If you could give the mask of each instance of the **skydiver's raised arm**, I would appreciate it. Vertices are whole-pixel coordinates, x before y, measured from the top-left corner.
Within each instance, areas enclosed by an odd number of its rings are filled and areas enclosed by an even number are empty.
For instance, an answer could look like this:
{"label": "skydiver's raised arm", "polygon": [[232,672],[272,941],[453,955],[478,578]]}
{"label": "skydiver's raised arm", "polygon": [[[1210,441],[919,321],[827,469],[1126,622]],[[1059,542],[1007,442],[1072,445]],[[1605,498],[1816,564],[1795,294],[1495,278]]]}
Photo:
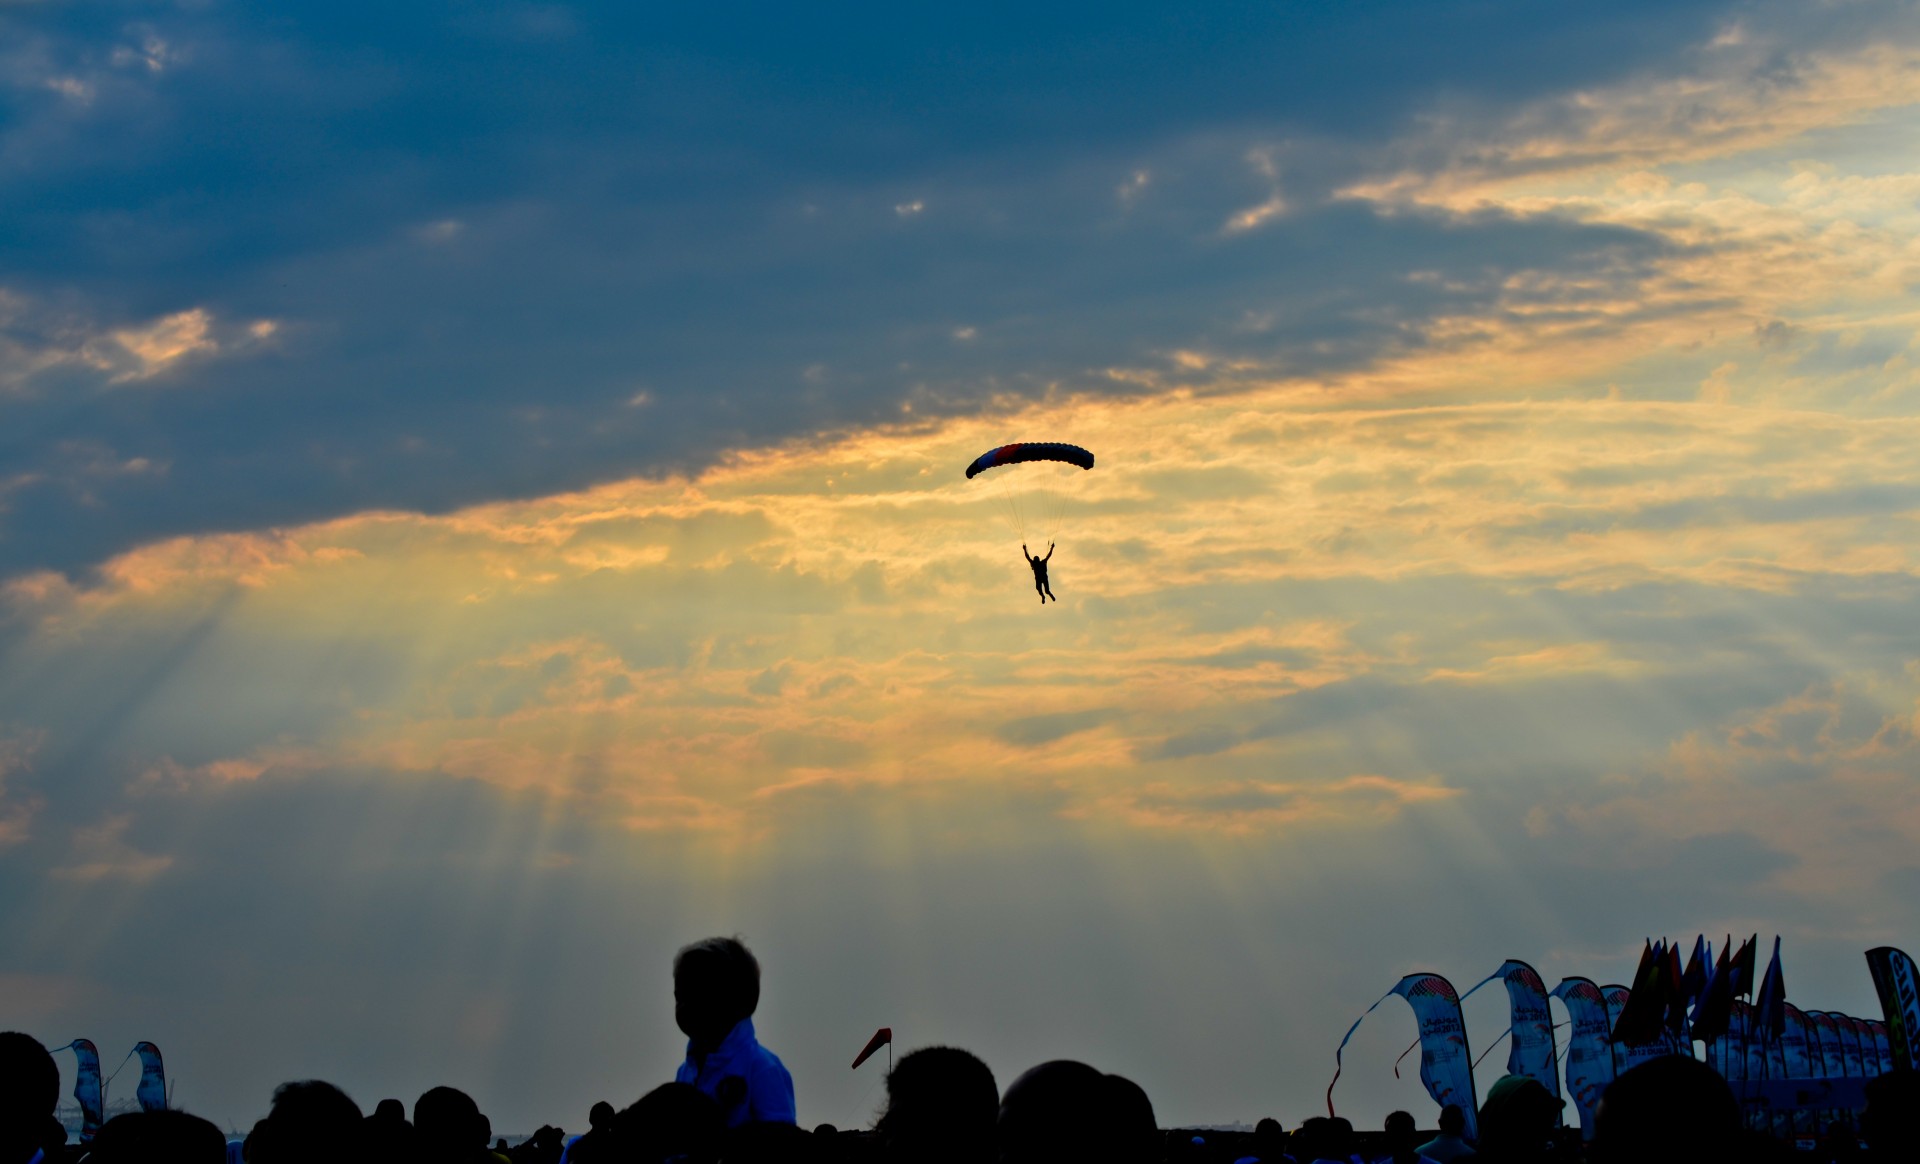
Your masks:
{"label": "skydiver's raised arm", "polygon": [[1055,547],[1054,544],[1050,540],[1049,547],[1049,551],[1045,558],[1040,560],[1049,562]]}

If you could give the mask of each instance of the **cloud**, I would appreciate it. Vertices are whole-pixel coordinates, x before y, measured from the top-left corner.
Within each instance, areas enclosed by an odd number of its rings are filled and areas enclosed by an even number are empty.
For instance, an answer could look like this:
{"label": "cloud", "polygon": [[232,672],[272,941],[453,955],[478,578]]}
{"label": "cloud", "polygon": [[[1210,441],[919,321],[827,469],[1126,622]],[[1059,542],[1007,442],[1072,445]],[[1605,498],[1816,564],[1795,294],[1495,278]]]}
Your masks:
{"label": "cloud", "polygon": [[1233,837],[1264,833],[1320,822],[1394,814],[1406,806],[1442,801],[1458,796],[1459,790],[1432,783],[1408,782],[1370,775],[1357,775],[1315,784],[1250,781],[1195,787],[1150,786],[1118,800],[1113,808],[1130,822],[1144,827],[1219,832]]}
{"label": "cloud", "polygon": [[57,385],[56,396],[70,401],[76,374],[97,388],[181,382],[176,375],[193,364],[218,358],[256,354],[277,338],[282,326],[272,319],[259,319],[243,324],[218,321],[207,308],[197,306],[134,325],[108,326],[70,316],[47,304],[0,289],[0,352],[7,360],[0,368],[0,389],[30,400]]}
{"label": "cloud", "polygon": [[49,876],[57,879],[83,883],[110,880],[147,881],[165,872],[173,863],[173,857],[141,852],[127,842],[126,834],[133,822],[132,815],[122,814],[110,818],[97,826],[76,830],[73,838],[72,861],[49,870]]}
{"label": "cloud", "polygon": [[[1438,217],[1327,200],[1395,159],[1449,92],[1479,103],[1436,140],[1464,143],[1439,159],[1406,153],[1408,172],[1430,173],[1564,134],[1636,135],[1648,76],[1682,93],[1701,70],[1742,94],[1747,119],[1808,133],[1900,99],[1891,57],[1856,52],[1872,5],[1830,28],[1788,10],[1753,15],[1752,35],[1807,46],[1793,85],[1764,86],[1759,63],[1701,65],[1699,48],[1726,25],[1718,5],[1659,5],[1564,16],[1554,30],[1464,13],[1434,30],[1449,52],[1412,51],[1370,35],[1381,13],[1317,15],[1312,31],[1247,12],[1188,25],[1145,10],[1102,14],[1100,37],[948,27],[927,40],[926,14],[866,31],[890,43],[951,45],[939,69],[914,53],[849,53],[846,39],[799,26],[749,46],[696,19],[669,32],[606,17],[589,36],[530,34],[532,9],[496,28],[408,17],[355,53],[305,34],[272,39],[217,9],[142,14],[139,25],[37,18],[11,66],[20,77],[80,75],[100,85],[98,125],[28,101],[0,147],[16,221],[5,284],[75,320],[80,344],[33,341],[64,385],[87,338],[106,381],[195,387],[190,397],[98,401],[75,411],[50,380],[33,400],[8,404],[6,460],[47,477],[49,448],[77,441],[172,467],[166,481],[31,490],[10,500],[0,571],[83,570],[136,544],[184,534],[298,524],[373,508],[437,511],[709,466],[737,449],[912,417],[937,418],[1064,394],[1125,395],[1305,378],[1333,381],[1427,351],[1463,361],[1525,345],[1591,364],[1590,354],[1557,347],[1615,340],[1608,360],[1733,314],[1722,295],[1688,291],[1715,251],[1653,212],[1628,222],[1529,211]],[[245,328],[273,320],[278,359],[212,359],[260,348]],[[912,118],[870,95],[904,85],[926,102]],[[600,98],[608,76],[650,78],[624,105]],[[771,59],[813,44],[805,84]],[[1645,169],[1669,156],[1620,149],[1607,165]],[[230,139],[182,138],[182,125],[232,124]],[[1808,285],[1732,274],[1712,288]],[[893,208],[935,204],[940,208],[903,231]],[[1261,227],[1222,239],[1220,225],[1249,212]],[[1129,44],[1157,61],[1151,80],[1126,62]],[[1762,139],[1722,133],[1716,157]],[[1063,54],[1041,69],[1031,36]],[[697,77],[670,64],[708,60]],[[645,382],[649,408],[626,407]],[[955,319],[977,338],[953,344]]]}
{"label": "cloud", "polygon": [[30,769],[30,762],[43,738],[40,733],[0,733],[0,850],[27,840],[34,816],[44,802],[41,797],[20,788],[21,779]]}

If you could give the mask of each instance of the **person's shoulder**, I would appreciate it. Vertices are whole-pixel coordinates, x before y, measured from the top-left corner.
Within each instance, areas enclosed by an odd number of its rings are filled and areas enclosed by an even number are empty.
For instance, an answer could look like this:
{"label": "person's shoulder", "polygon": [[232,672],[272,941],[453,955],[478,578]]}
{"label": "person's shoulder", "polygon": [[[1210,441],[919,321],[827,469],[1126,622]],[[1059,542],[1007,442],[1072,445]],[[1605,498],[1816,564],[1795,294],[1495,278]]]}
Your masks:
{"label": "person's shoulder", "polygon": [[790,1080],[791,1074],[777,1054],[763,1045],[756,1043],[752,1060],[756,1071],[775,1073]]}

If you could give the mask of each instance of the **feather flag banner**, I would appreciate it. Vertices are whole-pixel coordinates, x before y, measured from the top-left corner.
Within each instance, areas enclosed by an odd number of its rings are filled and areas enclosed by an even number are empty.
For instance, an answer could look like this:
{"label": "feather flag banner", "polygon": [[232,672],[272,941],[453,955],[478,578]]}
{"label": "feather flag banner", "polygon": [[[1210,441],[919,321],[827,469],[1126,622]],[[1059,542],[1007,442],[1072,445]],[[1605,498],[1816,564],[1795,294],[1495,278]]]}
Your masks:
{"label": "feather flag banner", "polygon": [[82,1128],[79,1139],[89,1143],[104,1123],[104,1094],[100,1061],[96,1045],[87,1039],[75,1039],[65,1048],[73,1051],[76,1058],[76,1073],[73,1096],[82,1113]]}
{"label": "feather flag banner", "polygon": [[134,1049],[141,1062],[141,1075],[136,1090],[136,1097],[143,1111],[155,1111],[166,1110],[168,1102],[163,1061],[158,1047],[151,1042],[141,1041]]}
{"label": "feather flag banner", "polygon": [[1896,947],[1878,947],[1865,953],[1883,1012],[1893,1065],[1920,1070],[1920,975],[1911,957]]}
{"label": "feather flag banner", "polygon": [[1477,1138],[1477,1101],[1470,1054],[1458,995],[1448,980],[1436,974],[1415,973],[1406,976],[1354,1021],[1336,1051],[1336,1071],[1327,1091],[1329,1115],[1333,1114],[1332,1093],[1343,1069],[1343,1050],[1363,1020],[1389,998],[1398,995],[1406,1000],[1414,1012],[1418,1026],[1421,1057],[1420,1077],[1431,1098],[1442,1107],[1458,1103],[1466,1119],[1466,1137]]}
{"label": "feather flag banner", "polygon": [[1613,1050],[1610,1039],[1610,1023],[1605,999],[1599,987],[1588,978],[1570,977],[1562,980],[1551,994],[1566,1005],[1571,1021],[1565,1064],[1566,1086],[1581,1120],[1583,1138],[1591,1140],[1595,1129],[1595,1116],[1602,1093],[1614,1077]]}

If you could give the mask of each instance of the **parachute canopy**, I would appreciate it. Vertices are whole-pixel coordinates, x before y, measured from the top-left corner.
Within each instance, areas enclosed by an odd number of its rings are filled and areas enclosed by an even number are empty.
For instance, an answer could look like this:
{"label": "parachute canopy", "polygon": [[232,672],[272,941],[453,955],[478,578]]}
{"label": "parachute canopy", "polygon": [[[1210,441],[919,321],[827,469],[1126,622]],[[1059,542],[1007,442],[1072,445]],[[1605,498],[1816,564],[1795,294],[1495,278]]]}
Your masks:
{"label": "parachute canopy", "polygon": [[1091,451],[1076,445],[1054,442],[1025,442],[1005,445],[982,454],[967,467],[965,475],[969,480],[989,469],[1001,466],[1040,461],[1051,461],[1074,465],[1086,470],[1093,468],[1095,459]]}

